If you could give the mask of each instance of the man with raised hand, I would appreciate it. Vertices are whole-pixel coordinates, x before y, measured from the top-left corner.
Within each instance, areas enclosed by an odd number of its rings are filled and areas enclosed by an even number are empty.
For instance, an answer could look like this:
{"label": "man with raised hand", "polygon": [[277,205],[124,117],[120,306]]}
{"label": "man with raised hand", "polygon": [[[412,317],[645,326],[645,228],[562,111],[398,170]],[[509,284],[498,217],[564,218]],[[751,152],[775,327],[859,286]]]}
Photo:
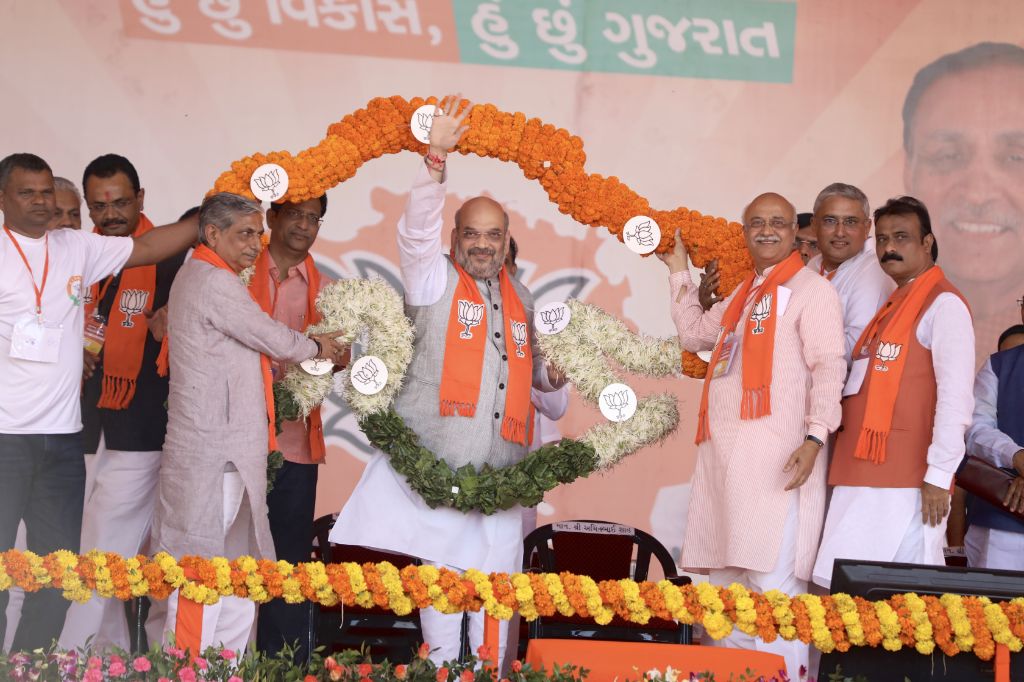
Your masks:
{"label": "man with raised hand", "polygon": [[[459,99],[449,96],[437,110],[430,133],[430,147],[417,176],[404,215],[397,228],[406,310],[415,327],[414,355],[394,408],[425,446],[454,470],[464,466],[499,468],[515,464],[527,455],[534,413],[530,401],[531,386],[550,392],[565,383],[554,368],[546,367],[533,339],[533,296],[503,268],[509,243],[508,215],[499,203],[485,196],[468,199],[457,212],[448,254],[442,244],[447,155],[467,129],[463,124],[471,105],[457,111]],[[391,466],[388,456],[378,452],[369,462],[330,535],[331,542],[366,546],[402,553],[457,570],[473,568],[486,572],[510,572],[520,568],[522,552],[522,508],[517,506],[488,515],[445,507],[431,508]],[[461,614],[446,615],[429,608],[420,611],[424,639],[434,650],[430,656],[439,663],[459,656]],[[469,638],[474,652],[483,640],[483,613],[470,614]],[[523,351],[511,336],[512,325],[525,324],[529,339]],[[501,660],[507,639],[507,623],[502,623],[497,656]],[[460,309],[472,306],[477,312],[470,324],[460,321]]]}
{"label": "man with raised hand", "polygon": [[[795,207],[781,195],[770,193],[757,196],[743,212],[743,231],[755,269],[732,293],[706,310],[688,271],[686,250],[678,234],[673,251],[660,256],[671,272],[672,314],[682,347],[692,352],[713,349],[699,410],[697,436],[698,451],[681,560],[681,565],[706,574],[716,586],[737,582],[760,592],[777,589],[791,595],[806,592],[824,514],[826,462],[817,455],[827,437],[839,425],[841,388],[845,372],[842,313],[836,292],[826,281],[805,267],[799,252],[792,249],[797,227]],[[808,661],[808,645],[779,639],[771,643],[735,631],[720,644],[784,655],[790,676],[796,678]]]}
{"label": "man with raised hand", "polygon": [[[80,394],[83,360],[85,294],[88,288],[123,269],[153,264],[184,251],[196,238],[195,220],[155,229],[136,237],[114,237],[67,229],[48,230],[56,208],[53,173],[45,161],[34,154],[17,153],[0,160],[0,209],[5,217],[0,243],[0,387],[0,552],[13,547],[19,522],[25,520],[29,549],[41,555],[60,549],[79,551],[85,481]],[[68,604],[58,590],[46,589],[27,594],[12,647],[18,651],[46,647],[60,634]],[[5,610],[9,595],[0,592],[0,642],[6,628]]]}

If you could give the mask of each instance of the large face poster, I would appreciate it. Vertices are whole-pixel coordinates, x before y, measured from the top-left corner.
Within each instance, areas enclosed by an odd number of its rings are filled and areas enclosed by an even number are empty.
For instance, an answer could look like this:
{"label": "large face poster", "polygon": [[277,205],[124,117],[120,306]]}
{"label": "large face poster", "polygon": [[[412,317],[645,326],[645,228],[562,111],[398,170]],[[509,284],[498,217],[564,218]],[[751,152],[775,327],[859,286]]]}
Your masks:
{"label": "large face poster", "polygon": [[[1024,63],[1020,47],[1024,5],[1016,0],[850,0],[783,2],[756,0],[146,0],[25,0],[0,6],[3,109],[0,154],[29,150],[46,158],[58,173],[77,183],[91,158],[114,151],[134,161],[146,190],[146,213],[160,225],[197,203],[231,161],[257,151],[300,150],[319,142],[328,125],[380,95],[425,96],[454,92],[566,128],[584,139],[589,172],[617,176],[662,210],[683,206],[735,220],[753,195],[776,190],[807,211],[819,189],[836,180],[858,185],[875,205],[907,192],[928,204],[940,250],[939,263],[972,303],[980,358],[993,350],[999,332],[1021,319],[1016,301],[1024,292]],[[671,336],[666,269],[654,258],[640,258],[604,232],[576,224],[550,205],[542,189],[505,163],[471,157],[452,157],[446,222],[464,199],[484,193],[506,205],[520,250],[520,277],[542,303],[571,296],[595,303],[649,335]],[[612,471],[554,490],[539,510],[539,522],[588,517],[637,525],[679,551],[694,458],[693,438],[700,383],[689,379],[633,381],[638,394],[669,388],[678,394],[682,419],[677,435],[632,457]],[[330,205],[314,251],[319,265],[334,277],[381,275],[400,288],[394,230],[420,159],[406,154],[374,160],[328,194]],[[321,472],[317,508],[322,514],[341,508],[371,452],[345,405],[333,398],[325,413],[330,462]],[[578,434],[602,417],[575,397],[559,428],[564,435]],[[962,50],[987,42],[1004,45]]]}

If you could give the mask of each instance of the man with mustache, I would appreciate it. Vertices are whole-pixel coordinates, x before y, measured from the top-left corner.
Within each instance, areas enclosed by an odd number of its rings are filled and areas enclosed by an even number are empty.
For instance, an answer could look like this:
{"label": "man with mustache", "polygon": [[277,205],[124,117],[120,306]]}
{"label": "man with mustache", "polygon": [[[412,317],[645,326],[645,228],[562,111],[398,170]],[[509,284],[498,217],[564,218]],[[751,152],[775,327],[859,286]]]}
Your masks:
{"label": "man with mustache", "polygon": [[[841,388],[846,371],[841,308],[837,294],[829,283],[807,268],[792,247],[796,232],[796,210],[783,196],[769,192],[754,199],[743,213],[743,232],[755,269],[732,293],[705,312],[688,271],[686,249],[677,233],[674,251],[661,256],[671,272],[672,314],[682,347],[693,352],[713,349],[698,416],[697,459],[680,564],[706,574],[716,586],[738,582],[760,592],[775,589],[791,594],[806,592],[824,514],[826,461],[817,456],[830,432],[839,425]],[[721,641],[723,645],[772,652],[784,656],[790,676],[796,678],[808,661],[808,645],[779,639],[771,644],[736,631]]]}
{"label": "man with mustache", "polygon": [[81,209],[82,197],[74,183],[64,177],[54,177],[55,189],[55,202],[56,208],[49,229],[57,229],[64,228],[81,229]]}
{"label": "man with mustache", "polygon": [[[430,133],[430,145],[397,231],[406,310],[415,327],[414,353],[404,384],[395,401],[395,408],[423,445],[452,468],[489,465],[497,468],[514,464],[527,455],[533,415],[530,399],[531,386],[552,392],[565,382],[553,367],[546,367],[533,339],[533,297],[503,266],[510,239],[507,214],[499,203],[485,196],[467,200],[456,213],[449,255],[442,246],[447,155],[468,128],[463,125],[471,104],[458,111],[459,97],[447,97],[437,109]],[[330,534],[331,542],[365,546],[421,557],[424,561],[460,570],[475,568],[487,573],[517,571],[522,561],[522,508],[517,506],[488,515],[445,507],[431,508],[390,465],[388,456],[378,453],[371,459]],[[444,615],[431,608],[419,611],[424,640],[435,648],[430,657],[439,663],[458,657],[462,614]],[[469,638],[473,652],[483,641],[483,613],[469,614]],[[497,658],[500,662],[506,648],[507,624],[502,622]],[[528,339],[516,343],[511,329],[525,323]]]}
{"label": "man with mustache", "polygon": [[[917,72],[903,105],[904,183],[909,193],[920,198],[933,214],[935,237],[943,243],[945,269],[951,282],[963,292],[974,314],[975,332],[982,338],[994,338],[1016,319],[1013,297],[1024,288],[1024,182],[1024,47],[1007,43],[980,43],[935,60]],[[975,365],[982,365],[987,354],[979,347]]]}
{"label": "man with mustache", "polygon": [[[199,244],[172,284],[168,305],[168,327],[161,359],[169,370],[168,422],[161,466],[150,551],[164,551],[180,559],[184,555],[236,558],[244,554],[274,560],[275,552],[269,526],[266,498],[268,452],[277,449],[270,359],[294,364],[317,356],[339,363],[346,349],[334,339],[341,333],[307,336],[267,316],[238,276],[241,271],[254,264],[262,248],[263,212],[256,202],[230,193],[218,193],[205,198],[199,213]],[[167,601],[163,634],[174,632],[178,647],[197,655],[211,645],[221,645],[237,651],[246,646],[255,616],[255,604],[247,599],[224,597],[215,605],[199,608],[174,592]]]}
{"label": "man with mustache", "polygon": [[[183,261],[183,253],[157,264],[126,269],[89,288],[85,307],[86,331],[95,345],[84,352],[85,378],[82,390],[83,438],[86,452],[93,453],[92,483],[83,512],[81,546],[87,550],[96,548],[131,557],[144,550],[149,537],[167,417],[165,406],[168,392],[167,378],[158,376],[156,363],[165,326],[167,300],[172,282]],[[123,156],[107,154],[90,161],[83,174],[83,184],[94,233],[115,236],[140,236],[155,228],[144,212],[145,193],[134,165]],[[60,641],[62,647],[72,649],[84,646],[91,636],[93,646],[130,648],[129,630],[121,600],[97,598],[70,607]]]}
{"label": "man with mustache", "polygon": [[[249,288],[260,307],[274,319],[297,331],[302,331],[321,319],[314,303],[320,292],[331,280],[319,271],[310,253],[327,210],[327,195],[297,203],[285,202],[271,205],[265,218],[271,231],[269,243],[256,260],[255,269]],[[295,563],[309,560],[310,533],[300,529],[311,529],[314,520],[318,467],[325,459],[325,445],[320,408],[316,408],[306,420],[282,421],[278,442],[285,461],[275,475],[273,489],[267,496],[270,529],[278,559]],[[293,647],[296,661],[306,660],[304,640],[308,625],[308,607],[304,604],[288,604],[278,598],[258,607],[257,647],[269,655],[276,655],[286,644]],[[281,380],[290,368],[287,364],[274,363],[275,380]]]}
{"label": "man with mustache", "polygon": [[852,368],[844,393],[842,424],[838,432],[827,483],[834,486],[813,580],[828,588],[835,558],[944,565],[945,533],[953,476],[964,454],[964,434],[971,421],[973,402],[974,335],[967,303],[937,265],[938,248],[926,207],[913,197],[898,197],[875,211],[876,251],[883,270],[895,281],[897,288],[867,326],[854,345]]}
{"label": "man with mustache", "polygon": [[[165,226],[134,237],[114,237],[77,230],[48,230],[55,208],[53,174],[47,162],[32,153],[14,153],[0,160],[0,210],[4,215],[4,228],[0,237],[0,383],[0,552],[12,548],[20,520],[26,521],[28,549],[41,555],[60,549],[78,551],[81,530],[85,477],[80,398],[85,324],[83,295],[94,285],[122,269],[157,263],[185,250],[196,237],[195,220]],[[57,589],[27,593],[12,647],[20,651],[49,646],[61,632],[68,604]],[[0,641],[6,628],[7,591],[0,593]]]}
{"label": "man with mustache", "polygon": [[964,543],[969,566],[1019,571],[1024,570],[1024,522],[1008,512],[1024,510],[1024,418],[1024,338],[1024,298],[1018,300],[1022,323],[1009,328],[1001,334],[996,353],[990,356],[976,377],[974,388],[975,405],[972,425],[967,433],[967,452],[995,466],[1015,469],[1018,476],[1011,485],[1003,501],[1006,509],[999,509],[974,496],[968,499],[967,509],[969,526]]}
{"label": "man with mustache", "polygon": [[826,278],[837,291],[842,305],[846,343],[846,359],[849,366],[852,346],[860,336],[864,328],[895,288],[895,284],[881,268],[873,251],[864,249],[871,227],[869,203],[865,194],[857,187],[842,183],[833,183],[823,189],[815,199],[812,221],[820,254],[808,260],[808,266]]}

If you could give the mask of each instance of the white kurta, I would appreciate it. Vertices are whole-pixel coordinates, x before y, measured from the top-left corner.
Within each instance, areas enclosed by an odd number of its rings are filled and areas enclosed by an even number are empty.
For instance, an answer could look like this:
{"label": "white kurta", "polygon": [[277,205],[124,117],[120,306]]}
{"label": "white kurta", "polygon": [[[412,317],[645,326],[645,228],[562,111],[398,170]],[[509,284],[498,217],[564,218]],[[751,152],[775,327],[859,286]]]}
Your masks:
{"label": "white kurta", "polygon": [[[847,260],[838,267],[830,281],[839,296],[843,313],[847,365],[850,365],[853,346],[879,309],[886,301],[895,289],[895,283],[881,268],[874,249],[870,248]],[[819,253],[808,261],[807,267],[816,272],[821,272],[822,257]]]}
{"label": "white kurta", "polygon": [[[835,486],[811,580],[826,588],[830,586],[834,559],[842,558],[870,561],[900,561],[911,563],[944,565],[945,518],[935,529],[922,522],[920,488],[877,488],[854,486]],[[971,390],[974,371],[974,336],[970,313],[960,297],[948,292],[938,295],[922,317],[915,331],[918,342],[930,350],[937,384],[937,399],[932,437],[927,456],[928,467],[923,481],[947,489],[951,486],[954,474],[964,455],[964,434],[970,424],[974,401]]]}
{"label": "white kurta", "polygon": [[[972,424],[967,433],[967,451],[997,467],[1011,467],[1014,455],[1024,447],[998,428],[997,409],[999,381],[988,358],[978,374],[974,386],[975,405]],[[968,528],[965,546],[969,566],[974,567],[1024,571],[1024,534],[976,526]]]}
{"label": "white kurta", "polygon": [[[371,458],[330,534],[330,542],[364,546],[418,557],[426,561],[462,569],[475,568],[485,572],[518,570],[522,561],[522,508],[518,506],[489,515],[473,512],[465,513],[446,507],[431,509],[392,466],[386,453],[376,452]],[[434,182],[422,169],[398,226],[398,243],[406,302],[415,306],[433,305],[443,296],[447,283],[447,273],[441,236],[442,212],[447,183]],[[544,376],[541,389],[552,391]]]}

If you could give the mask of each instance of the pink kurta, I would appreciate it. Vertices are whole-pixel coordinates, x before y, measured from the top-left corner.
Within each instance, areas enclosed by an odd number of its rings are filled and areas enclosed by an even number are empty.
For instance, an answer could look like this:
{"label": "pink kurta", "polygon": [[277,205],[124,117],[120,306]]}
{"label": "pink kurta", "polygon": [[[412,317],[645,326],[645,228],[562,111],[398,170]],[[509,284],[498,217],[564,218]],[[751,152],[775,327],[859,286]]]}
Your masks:
{"label": "pink kurta", "polygon": [[[805,268],[780,287],[773,309],[781,309],[786,289],[791,293],[776,323],[771,391],[771,414],[754,420],[741,420],[743,322],[749,317],[754,300],[748,300],[738,330],[735,358],[728,374],[711,381],[708,406],[711,437],[698,447],[681,564],[699,572],[728,567],[768,572],[776,565],[790,499],[797,491],[784,491],[794,472],[782,471],[788,459],[810,434],[823,441],[839,426],[841,392],[846,373],[844,332],[840,301],[830,282]],[[671,275],[672,302],[682,287],[685,291],[679,303],[673,303],[672,314],[682,346],[689,351],[711,350],[720,334],[722,317],[736,292],[703,313],[696,289],[686,271]],[[796,548],[795,575],[805,581],[810,577],[821,532],[825,502],[826,457],[820,454],[809,478],[799,490],[799,527]]]}

